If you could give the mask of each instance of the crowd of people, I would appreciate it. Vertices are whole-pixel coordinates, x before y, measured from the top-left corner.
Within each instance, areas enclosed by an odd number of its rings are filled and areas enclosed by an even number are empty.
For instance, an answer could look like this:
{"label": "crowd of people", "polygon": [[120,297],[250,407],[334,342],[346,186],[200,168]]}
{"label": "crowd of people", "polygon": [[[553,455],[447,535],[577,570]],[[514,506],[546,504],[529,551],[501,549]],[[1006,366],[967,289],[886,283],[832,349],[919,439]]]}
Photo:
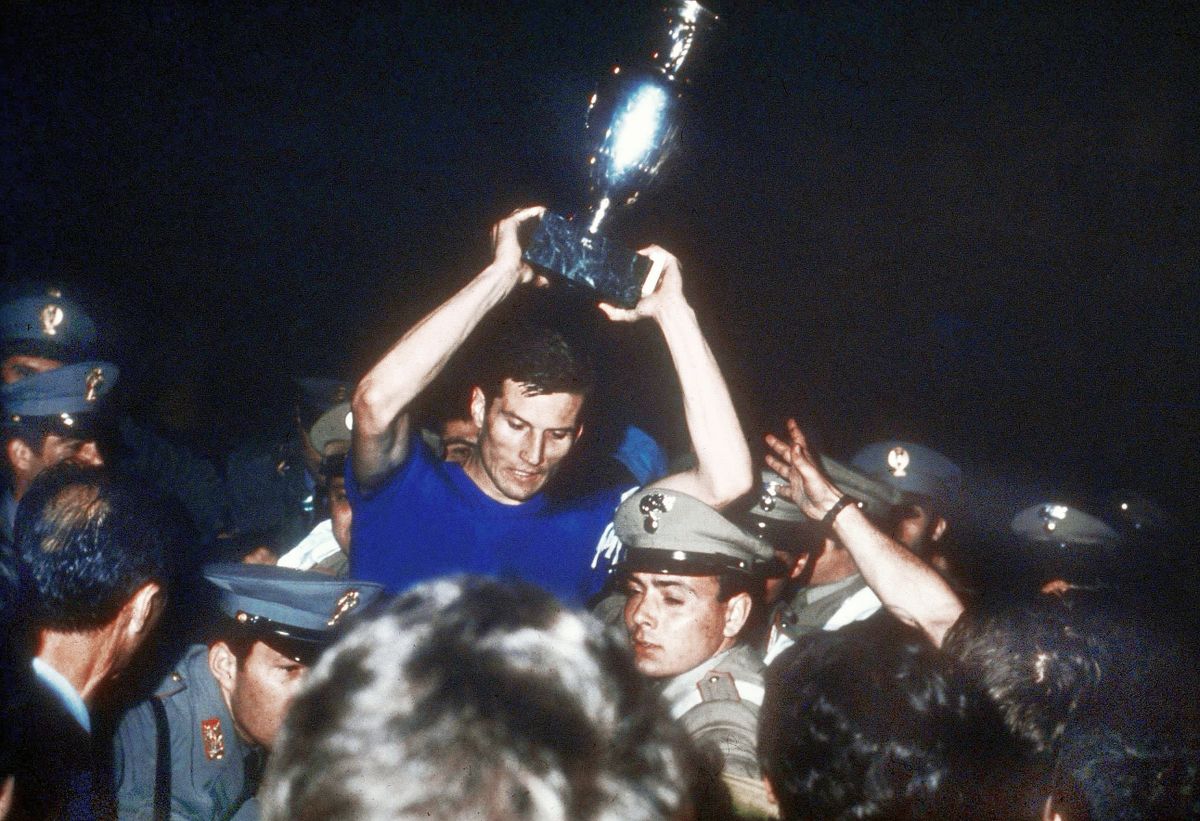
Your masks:
{"label": "crowd of people", "polygon": [[[634,308],[599,305],[611,323],[652,323],[676,372],[690,451],[672,455],[636,426],[578,465],[597,379],[592,353],[547,317],[497,317],[518,291],[551,283],[522,260],[521,232],[543,209],[516,210],[494,227],[492,262],[403,335],[358,382],[302,379],[291,440],[273,451],[235,453],[219,468],[113,410],[119,366],[93,358],[98,326],[76,300],[50,287],[13,294],[0,309],[5,480],[0,538],[3,636],[0,737],[0,818],[363,819],[421,818],[568,819],[845,818],[1147,819],[1200,817],[1200,696],[1192,544],[1165,514],[1135,496],[1089,511],[1056,498],[1013,513],[1010,541],[987,550],[964,550],[961,470],[922,442],[873,442],[843,461],[815,451],[798,422],[747,436],[671,253],[651,245],[649,285]],[[485,357],[471,357],[468,396],[431,424],[417,407],[471,337],[493,323]]]}

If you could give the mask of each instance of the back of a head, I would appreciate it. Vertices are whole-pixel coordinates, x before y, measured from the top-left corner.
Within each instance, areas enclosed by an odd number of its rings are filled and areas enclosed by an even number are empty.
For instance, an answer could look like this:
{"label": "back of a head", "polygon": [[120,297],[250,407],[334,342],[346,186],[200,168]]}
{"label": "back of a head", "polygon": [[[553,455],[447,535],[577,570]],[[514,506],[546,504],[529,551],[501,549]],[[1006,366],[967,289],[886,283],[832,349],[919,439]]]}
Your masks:
{"label": "back of a head", "polygon": [[67,631],[92,629],[108,623],[139,588],[152,580],[164,586],[169,582],[170,529],[151,499],[140,488],[99,468],[64,463],[41,472],[18,506],[14,542],[33,626]]}
{"label": "back of a head", "polygon": [[675,817],[705,800],[694,792],[704,784],[683,731],[669,720],[647,682],[638,676],[625,649],[588,617],[568,612],[547,593],[526,585],[469,578],[426,583],[401,596],[387,612],[358,626],[319,661],[294,703],[278,740],[261,798],[266,819],[365,819],[485,817],[491,819],[643,819]]}
{"label": "back of a head", "polygon": [[1067,821],[1142,821],[1146,819],[1183,819],[1200,817],[1200,749],[1193,726],[1190,735],[1182,726],[1166,733],[1153,727],[1156,717],[1147,715],[1148,707],[1139,702],[1102,694],[1077,715],[1065,730],[1059,747],[1051,800],[1052,817]]}
{"label": "back of a head", "polygon": [[971,675],[982,684],[1001,711],[1010,730],[1030,743],[1044,758],[1052,755],[1053,747],[1079,703],[1100,684],[1101,658],[1095,621],[1092,615],[1053,596],[1028,596],[1021,599],[994,599],[981,601],[966,611],[948,632],[942,648],[957,659]]}
{"label": "back of a head", "polygon": [[868,622],[802,637],[767,669],[767,693],[760,713],[759,756],[785,818],[1017,818],[1028,814],[1023,792],[1012,790],[1021,767],[1020,750],[984,693],[915,631],[900,625],[884,627]]}

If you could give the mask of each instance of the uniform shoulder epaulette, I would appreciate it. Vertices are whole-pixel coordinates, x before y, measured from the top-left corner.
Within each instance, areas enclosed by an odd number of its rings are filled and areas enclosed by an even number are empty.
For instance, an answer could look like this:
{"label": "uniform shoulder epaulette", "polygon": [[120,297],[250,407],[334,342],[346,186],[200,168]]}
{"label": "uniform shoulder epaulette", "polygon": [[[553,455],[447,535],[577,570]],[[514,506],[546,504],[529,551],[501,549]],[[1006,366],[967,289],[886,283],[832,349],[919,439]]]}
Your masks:
{"label": "uniform shoulder epaulette", "polygon": [[177,670],[171,673],[160,685],[154,696],[160,700],[170,698],[186,690],[187,686],[186,678]]}
{"label": "uniform shoulder epaulette", "polygon": [[741,699],[735,679],[731,673],[719,670],[710,670],[697,684],[702,702],[721,701],[740,701]]}

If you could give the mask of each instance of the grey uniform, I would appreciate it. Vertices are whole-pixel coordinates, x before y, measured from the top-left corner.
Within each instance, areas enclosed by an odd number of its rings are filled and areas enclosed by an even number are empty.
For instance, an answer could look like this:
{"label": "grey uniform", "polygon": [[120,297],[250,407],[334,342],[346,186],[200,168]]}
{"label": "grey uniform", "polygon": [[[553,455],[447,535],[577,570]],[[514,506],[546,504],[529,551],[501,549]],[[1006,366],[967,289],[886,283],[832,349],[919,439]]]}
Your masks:
{"label": "grey uniform", "polygon": [[800,588],[790,599],[777,602],[771,613],[771,625],[764,661],[769,664],[781,652],[793,643],[797,637],[820,630],[835,630],[852,622],[865,619],[878,611],[883,606],[861,575],[857,573],[847,578],[829,584]]}
{"label": "grey uniform", "polygon": [[153,697],[130,710],[123,718],[115,735],[113,765],[120,819],[154,819],[159,736],[155,714],[155,702],[161,704],[169,732],[169,817],[173,819],[238,819],[244,821],[257,817],[256,804],[252,799],[262,767],[264,752],[239,738],[226,705],[208,666],[206,645],[191,647],[172,673],[166,677]]}
{"label": "grey uniform", "polygon": [[749,645],[739,644],[710,658],[696,668],[667,680],[662,685],[661,693],[673,717],[682,724],[699,749],[706,755],[719,754],[723,775],[738,808],[769,812],[756,754],[758,713],[763,699],[764,687],[762,673],[764,666],[756,651]]}

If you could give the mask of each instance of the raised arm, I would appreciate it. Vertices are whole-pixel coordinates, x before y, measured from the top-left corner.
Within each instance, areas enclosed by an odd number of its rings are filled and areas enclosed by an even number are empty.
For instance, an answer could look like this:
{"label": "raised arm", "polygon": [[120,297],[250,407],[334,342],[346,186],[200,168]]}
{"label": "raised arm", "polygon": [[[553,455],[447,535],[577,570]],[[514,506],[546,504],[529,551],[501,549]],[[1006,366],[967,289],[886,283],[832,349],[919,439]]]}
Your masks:
{"label": "raised arm", "polygon": [[409,442],[409,409],[412,403],[437,376],[485,315],[519,284],[534,280],[533,271],[522,261],[517,232],[522,222],[539,217],[545,209],[539,206],[517,210],[493,227],[494,260],[457,293],[411,328],[359,382],[353,398],[354,414],[352,460],[354,475],[361,487],[375,487],[408,457]]}
{"label": "raised arm", "polygon": [[698,324],[695,314],[683,295],[681,270],[677,258],[657,245],[640,250],[655,262],[649,278],[661,273],[660,285],[651,293],[643,297],[634,309],[626,310],[603,304],[600,308],[614,321],[631,321],[650,316],[660,326],[680,382],[687,426],[697,459],[695,468],[660,479],[652,484],[687,493],[718,509],[727,505],[748,491],[753,481],[750,453],[724,378]]}
{"label": "raised arm", "polygon": [[[905,622],[919,627],[936,646],[940,646],[945,633],[962,612],[963,606],[956,594],[932,568],[899,543],[877,529],[855,505],[848,505],[835,515],[832,524],[834,534],[849,551],[864,579],[888,610]],[[770,450],[766,457],[767,464],[791,484],[780,492],[794,501],[808,517],[821,522],[843,495],[820,471],[796,422],[788,419],[790,443],[769,435],[766,440]]]}

